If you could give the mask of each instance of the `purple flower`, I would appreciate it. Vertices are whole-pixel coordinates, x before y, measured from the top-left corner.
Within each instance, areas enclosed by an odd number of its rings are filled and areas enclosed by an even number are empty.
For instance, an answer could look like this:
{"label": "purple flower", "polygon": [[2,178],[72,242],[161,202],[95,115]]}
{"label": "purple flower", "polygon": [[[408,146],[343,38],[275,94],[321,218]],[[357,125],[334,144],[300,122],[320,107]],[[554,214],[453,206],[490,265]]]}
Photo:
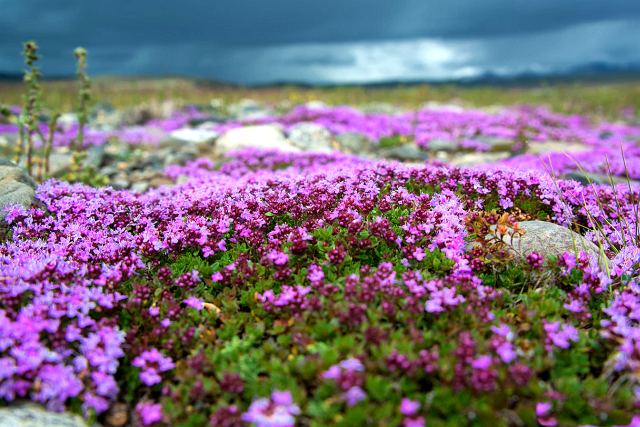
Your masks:
{"label": "purple flower", "polygon": [[255,424],[256,427],[293,427],[295,424],[295,416],[300,413],[299,407],[293,403],[293,399],[289,391],[274,391],[270,399],[262,398],[254,401],[246,412],[242,416],[242,420],[246,422]]}
{"label": "purple flower", "polygon": [[147,350],[133,360],[132,365],[141,368],[140,379],[145,385],[150,386],[160,383],[161,379],[160,373],[173,369],[175,366],[171,358],[163,356],[156,348],[152,348]]}
{"label": "purple flower", "polygon": [[136,412],[143,426],[147,426],[152,425],[161,421],[162,421],[162,409],[160,404],[149,402],[141,402],[136,405]]}
{"label": "purple flower", "polygon": [[204,308],[204,304],[202,300],[194,296],[191,296],[182,301],[184,302],[183,303],[192,308],[198,311],[200,311]]}
{"label": "purple flower", "polygon": [[420,408],[420,402],[411,400],[407,398],[403,398],[401,401],[400,408],[400,413],[405,416],[413,416]]}
{"label": "purple flower", "polygon": [[366,394],[362,388],[358,386],[354,386],[347,390],[344,394],[344,399],[348,406],[353,406],[366,398]]}
{"label": "purple flower", "polygon": [[478,357],[472,361],[471,366],[475,369],[488,369],[492,366],[493,362],[492,357],[488,355],[484,355]]}

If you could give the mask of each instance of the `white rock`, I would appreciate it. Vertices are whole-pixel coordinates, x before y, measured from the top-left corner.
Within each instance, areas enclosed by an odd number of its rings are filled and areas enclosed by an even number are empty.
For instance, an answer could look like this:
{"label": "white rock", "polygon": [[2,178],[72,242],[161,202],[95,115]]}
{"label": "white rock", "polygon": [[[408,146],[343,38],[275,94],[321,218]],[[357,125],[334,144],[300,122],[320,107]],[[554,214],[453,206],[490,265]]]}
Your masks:
{"label": "white rock", "polygon": [[270,150],[278,150],[288,152],[299,152],[301,150],[293,145],[286,139],[282,130],[279,126],[273,125],[258,125],[232,129],[216,140],[215,147],[215,155],[221,156],[232,150],[238,150],[250,148]]}
{"label": "white rock", "polygon": [[171,138],[178,141],[196,145],[204,145],[208,144],[213,143],[218,136],[218,132],[209,129],[197,128],[181,128],[171,132],[170,135]]}

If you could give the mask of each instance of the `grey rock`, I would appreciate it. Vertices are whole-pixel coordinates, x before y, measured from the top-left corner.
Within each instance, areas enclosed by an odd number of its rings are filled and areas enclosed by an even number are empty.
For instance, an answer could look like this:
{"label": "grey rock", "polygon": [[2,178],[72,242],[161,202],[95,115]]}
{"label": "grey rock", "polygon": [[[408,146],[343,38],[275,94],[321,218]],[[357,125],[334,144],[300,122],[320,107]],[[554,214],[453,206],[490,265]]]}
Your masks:
{"label": "grey rock", "polygon": [[78,115],[75,113],[65,113],[59,116],[57,123],[58,125],[63,127],[68,128],[78,123]]}
{"label": "grey rock", "polygon": [[71,152],[66,149],[56,149],[50,154],[49,161],[49,172],[51,176],[56,176],[62,173],[70,167],[72,162],[72,156]]}
{"label": "grey rock", "polygon": [[125,175],[119,174],[120,175],[116,175],[112,180],[111,178],[110,185],[115,189],[125,189],[129,187],[130,183],[128,179]]}
{"label": "grey rock", "polygon": [[0,408],[0,427],[87,427],[86,423],[80,416],[69,413],[57,413],[51,412],[35,404],[30,403]]}
{"label": "grey rock", "polygon": [[403,111],[399,107],[392,104],[381,102],[371,102],[373,103],[368,103],[360,106],[359,108],[362,112],[367,113],[380,114],[384,114],[391,115],[400,113]]}
{"label": "grey rock", "polygon": [[418,161],[423,161],[429,159],[429,154],[425,151],[421,149],[418,145],[412,143],[408,143],[393,147],[379,150],[379,154],[383,157],[407,162]]}
{"label": "grey rock", "polygon": [[102,164],[104,160],[105,156],[105,145],[94,145],[89,147],[86,151],[86,155],[83,161],[82,166],[86,168],[92,168],[97,170]]}
{"label": "grey rock", "polygon": [[230,151],[251,148],[271,150],[277,150],[289,152],[299,152],[300,150],[285,139],[284,134],[279,126],[275,125],[259,125],[257,126],[249,126],[232,129],[216,140],[214,147],[214,152],[215,156],[221,156]]}
{"label": "grey rock", "polygon": [[170,133],[170,136],[173,140],[187,144],[192,144],[197,146],[214,144],[213,143],[219,135],[218,132],[211,130],[196,128],[190,128],[186,127],[175,130]]}
{"label": "grey rock", "polygon": [[576,153],[581,152],[588,151],[592,149],[591,147],[584,144],[576,143],[572,143],[557,141],[548,141],[544,142],[535,142],[529,143],[527,149],[527,153],[532,154],[543,154],[551,152],[572,153]]}
{"label": "grey rock", "polygon": [[322,101],[316,100],[312,100],[303,104],[304,108],[313,110],[314,109],[319,110],[317,109],[322,109],[327,108],[327,104]]}
{"label": "grey rock", "polygon": [[[68,170],[72,164],[73,160],[73,153],[66,147],[65,147],[55,149],[50,155],[49,160],[49,172],[51,176],[57,176]],[[97,146],[90,146],[84,153],[84,159],[82,160],[81,167],[86,168],[98,169],[103,163],[105,156],[105,148],[102,144]]]}
{"label": "grey rock", "polygon": [[447,112],[464,112],[465,108],[460,105],[449,103],[442,103],[434,101],[429,101],[421,106],[419,109],[422,110],[449,111]]}
{"label": "grey rock", "polygon": [[223,99],[219,98],[214,98],[210,101],[209,105],[211,109],[215,112],[220,112],[224,111],[225,105],[225,103]]}
{"label": "grey rock", "polygon": [[597,184],[611,185],[612,181],[614,185],[619,184],[627,184],[630,182],[633,186],[639,182],[632,180],[628,181],[626,177],[612,176],[604,174],[600,174],[576,171],[565,174],[561,177],[565,179],[577,181],[584,185]]}
{"label": "grey rock", "polygon": [[565,227],[549,222],[548,221],[524,221],[519,223],[519,227],[526,232],[523,236],[515,236],[512,241],[508,236],[503,236],[503,241],[507,243],[516,256],[523,258],[532,252],[537,252],[544,257],[553,256],[559,256],[565,252],[578,253],[582,251],[598,256],[602,266],[606,261],[606,257],[600,255],[600,250],[595,244],[579,234]]}
{"label": "grey rock", "polygon": [[89,118],[89,127],[100,130],[113,130],[119,127],[123,121],[123,115],[121,111],[114,109],[112,105],[108,103],[99,103],[93,108]]}
{"label": "grey rock", "polygon": [[288,139],[295,146],[305,151],[316,151],[329,152],[333,151],[331,143],[332,139],[332,135],[327,129],[320,125],[313,123],[302,122],[289,129]]}
{"label": "grey rock", "polygon": [[515,141],[511,140],[497,137],[485,136],[480,136],[475,138],[488,146],[488,151],[492,152],[507,151],[511,151]]}
{"label": "grey rock", "polygon": [[132,191],[141,193],[146,192],[149,188],[149,183],[144,181],[139,181],[141,182],[136,182],[130,186]]}
{"label": "grey rock", "polygon": [[372,150],[373,146],[372,142],[364,136],[360,134],[354,133],[344,133],[336,136],[336,141],[342,150],[348,153],[355,154],[364,154],[368,153]]}
{"label": "grey rock", "polygon": [[432,139],[427,144],[427,149],[430,151],[440,151],[453,152],[458,150],[458,144],[456,141],[437,139]]}
{"label": "grey rock", "polygon": [[100,173],[103,175],[108,176],[112,176],[116,174],[117,174],[118,170],[117,166],[114,164],[108,164],[100,169]]}
{"label": "grey rock", "polygon": [[461,167],[468,167],[491,163],[505,159],[510,156],[508,152],[485,153],[479,152],[475,152],[471,153],[461,153],[463,154],[456,153],[448,157],[438,159],[444,160],[453,165]]}
{"label": "grey rock", "polygon": [[14,205],[20,205],[27,208],[36,202],[35,195],[36,182],[21,169],[10,162],[3,160],[0,164],[0,220],[4,220],[6,215],[5,208]]}
{"label": "grey rock", "polygon": [[239,120],[248,120],[267,117],[273,115],[273,111],[254,100],[250,99],[244,99],[240,101],[232,104],[228,106],[229,115],[233,118]]}
{"label": "grey rock", "polygon": [[18,135],[16,134],[4,134],[0,135],[0,147],[7,147],[13,145],[18,139]]}
{"label": "grey rock", "polygon": [[132,147],[130,144],[120,141],[114,140],[110,140],[104,147],[105,151],[105,155],[111,158],[118,159],[123,159],[129,156],[130,152],[132,151]]}

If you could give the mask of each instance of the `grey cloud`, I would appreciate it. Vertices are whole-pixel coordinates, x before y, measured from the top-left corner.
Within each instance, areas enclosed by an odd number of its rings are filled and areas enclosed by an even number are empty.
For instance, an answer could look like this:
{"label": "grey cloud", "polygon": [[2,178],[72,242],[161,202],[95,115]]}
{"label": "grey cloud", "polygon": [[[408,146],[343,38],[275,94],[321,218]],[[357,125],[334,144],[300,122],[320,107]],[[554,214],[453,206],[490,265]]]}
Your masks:
{"label": "grey cloud", "polygon": [[36,38],[42,47],[45,73],[66,74],[73,72],[72,49],[78,45],[88,47],[90,56],[90,72],[98,74],[183,74],[253,83],[277,80],[316,81],[365,81],[382,79],[463,77],[487,71],[510,72],[521,70],[566,68],[596,61],[623,63],[640,61],[635,40],[640,40],[640,2],[625,0],[455,0],[322,0],[112,0],[108,2],[75,0],[0,0],[0,71],[18,71],[21,67],[20,42]]}

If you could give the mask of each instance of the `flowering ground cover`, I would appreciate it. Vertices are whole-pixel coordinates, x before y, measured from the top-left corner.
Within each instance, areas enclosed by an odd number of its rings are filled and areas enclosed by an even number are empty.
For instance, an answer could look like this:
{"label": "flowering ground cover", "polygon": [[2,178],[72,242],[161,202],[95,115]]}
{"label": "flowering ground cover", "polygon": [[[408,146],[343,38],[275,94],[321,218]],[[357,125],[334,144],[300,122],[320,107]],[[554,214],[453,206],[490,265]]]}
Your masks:
{"label": "flowering ground cover", "polygon": [[[37,187],[38,206],[7,208],[8,236],[0,248],[0,397],[5,402],[27,399],[43,403],[53,410],[68,408],[108,424],[118,403],[131,410],[130,425],[292,426],[359,425],[445,426],[472,425],[639,425],[640,295],[639,187],[632,184],[586,186],[547,174],[543,156],[519,156],[515,147],[513,157],[490,167],[458,169],[439,162],[411,165],[338,153],[288,153],[248,149],[217,160],[201,159],[167,168],[166,175],[177,183],[138,193],[50,180]],[[299,109],[284,116],[259,119],[260,123],[278,122],[285,127],[313,120],[335,133],[362,133],[378,144],[386,138],[402,137],[427,149],[431,140],[451,140],[472,151],[489,149],[484,136],[530,145],[553,139],[578,142],[592,149],[579,153],[588,170],[638,178],[638,126],[606,123],[593,124],[582,118],[557,115],[539,109],[518,109],[501,113],[430,111],[392,115],[364,114],[348,108]],[[519,222],[542,219],[575,230],[600,247],[601,255],[571,250],[557,257],[535,252],[522,259],[509,251],[509,238],[521,234]],[[136,130],[149,136],[151,128],[178,129],[202,113],[192,110]],[[122,128],[87,141],[97,143],[133,130]],[[220,132],[246,123],[233,122],[210,125]]]}

